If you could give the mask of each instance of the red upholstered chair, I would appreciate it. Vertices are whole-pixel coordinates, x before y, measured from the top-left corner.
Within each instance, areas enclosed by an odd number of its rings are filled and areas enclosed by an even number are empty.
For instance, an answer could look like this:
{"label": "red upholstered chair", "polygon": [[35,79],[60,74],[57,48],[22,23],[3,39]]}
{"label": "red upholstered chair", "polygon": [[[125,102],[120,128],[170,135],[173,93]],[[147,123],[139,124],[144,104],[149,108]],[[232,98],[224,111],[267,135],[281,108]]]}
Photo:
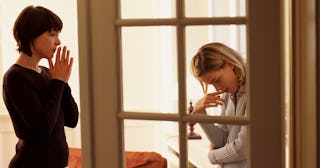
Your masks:
{"label": "red upholstered chair", "polygon": [[[164,158],[159,154],[155,152],[139,152],[127,151],[125,152],[126,156],[126,168],[167,168],[167,162],[166,158]],[[68,167],[71,168],[82,168],[81,149],[79,148],[69,148],[69,156]]]}
{"label": "red upholstered chair", "polygon": [[164,158],[159,154],[155,152],[137,152],[127,151],[126,154],[126,168],[167,168],[167,162],[166,158]]}

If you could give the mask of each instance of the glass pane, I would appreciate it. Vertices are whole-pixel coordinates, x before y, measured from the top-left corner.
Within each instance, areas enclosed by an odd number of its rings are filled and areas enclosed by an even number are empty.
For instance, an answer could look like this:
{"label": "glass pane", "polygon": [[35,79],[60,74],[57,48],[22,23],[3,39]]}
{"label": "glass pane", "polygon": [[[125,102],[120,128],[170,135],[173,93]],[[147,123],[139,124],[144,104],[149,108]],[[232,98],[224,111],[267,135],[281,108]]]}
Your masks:
{"label": "glass pane", "polygon": [[245,16],[246,14],[246,1],[244,0],[193,0],[185,0],[185,5],[186,17],[230,17]]}
{"label": "glass pane", "polygon": [[[246,58],[246,25],[224,25],[214,26],[208,25],[210,26],[187,26],[186,29],[186,72],[187,98],[188,104],[191,100],[191,102],[195,103],[204,95],[200,83],[195,78],[192,74],[190,67],[190,63],[192,58],[196,53],[201,46],[207,43],[212,42],[218,42],[223,43],[240,53],[240,55]],[[208,115],[216,115],[220,114],[220,105],[216,108],[208,108]],[[208,93],[215,92],[215,89],[211,84],[208,89]]]}
{"label": "glass pane", "polygon": [[175,4],[176,4],[175,0],[121,0],[121,14],[122,18],[126,19],[141,18],[171,18],[175,17],[175,8],[176,10]]}
{"label": "glass pane", "polygon": [[[128,167],[139,167],[138,165],[134,165],[139,163],[144,165],[144,167],[157,167],[162,168],[164,163],[171,168],[179,168],[179,160],[177,155],[173,152],[172,148],[176,148],[175,144],[179,147],[178,141],[175,141],[172,137],[178,138],[178,127],[177,123],[173,122],[165,121],[157,121],[135,120],[124,120],[124,137],[126,157],[126,164],[133,165]],[[156,159],[152,160],[146,158],[154,158],[158,158]]]}
{"label": "glass pane", "polygon": [[[216,158],[220,159],[219,162],[225,162],[223,166],[227,166],[227,164],[235,164],[239,166],[235,167],[242,167],[240,165],[246,165],[245,161],[246,157],[246,130],[246,126],[236,125],[229,125],[209,123],[198,123],[194,125],[194,132],[190,131],[190,125],[188,125],[189,129],[188,132],[189,136],[188,143],[188,159],[190,167],[207,167],[220,168],[221,164],[211,164],[210,160],[216,161],[208,154],[211,150],[211,144],[214,144],[215,147],[219,149],[219,153],[214,153],[216,154]],[[236,162],[235,160],[241,160]],[[224,159],[224,161],[221,160]]]}
{"label": "glass pane", "polygon": [[173,26],[159,26],[155,27],[151,26],[152,27],[124,27],[122,30],[122,56],[123,88],[123,102],[125,111],[167,113],[177,113],[178,109],[177,104],[178,99],[177,74],[176,37],[176,32]]}

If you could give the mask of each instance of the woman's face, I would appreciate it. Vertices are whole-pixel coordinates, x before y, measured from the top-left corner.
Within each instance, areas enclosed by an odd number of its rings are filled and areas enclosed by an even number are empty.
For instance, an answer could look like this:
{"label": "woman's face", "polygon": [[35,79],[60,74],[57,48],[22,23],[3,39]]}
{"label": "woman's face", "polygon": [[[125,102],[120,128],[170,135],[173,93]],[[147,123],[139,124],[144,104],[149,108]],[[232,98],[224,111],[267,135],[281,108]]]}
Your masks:
{"label": "woman's face", "polygon": [[32,56],[35,56],[41,59],[42,58],[52,59],[56,50],[57,46],[59,46],[61,43],[59,37],[59,32],[55,31],[48,31],[43,33],[33,41],[32,45],[31,43]]}
{"label": "woman's face", "polygon": [[223,69],[212,71],[205,73],[199,77],[198,78],[200,81],[205,83],[206,84],[212,84],[218,92],[218,90],[219,90],[230,93],[236,93],[238,90],[238,78],[235,74],[233,70],[234,66],[232,64],[228,63],[226,63]]}

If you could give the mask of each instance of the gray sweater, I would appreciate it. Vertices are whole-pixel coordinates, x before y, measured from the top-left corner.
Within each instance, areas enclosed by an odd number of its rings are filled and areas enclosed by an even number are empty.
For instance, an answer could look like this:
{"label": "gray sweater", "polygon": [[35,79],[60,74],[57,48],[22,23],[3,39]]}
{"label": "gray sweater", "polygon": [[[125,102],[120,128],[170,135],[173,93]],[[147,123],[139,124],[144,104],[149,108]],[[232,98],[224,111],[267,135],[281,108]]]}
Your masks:
{"label": "gray sweater", "polygon": [[[200,123],[200,125],[210,140],[214,142],[214,145],[216,149],[209,152],[208,157],[212,164],[219,164],[223,168],[247,168],[246,144],[246,140],[247,130],[246,125],[209,124]],[[227,94],[223,95],[227,103],[223,105],[221,116],[246,116],[246,91],[242,91],[235,95]],[[203,111],[202,114],[206,114],[206,111]]]}

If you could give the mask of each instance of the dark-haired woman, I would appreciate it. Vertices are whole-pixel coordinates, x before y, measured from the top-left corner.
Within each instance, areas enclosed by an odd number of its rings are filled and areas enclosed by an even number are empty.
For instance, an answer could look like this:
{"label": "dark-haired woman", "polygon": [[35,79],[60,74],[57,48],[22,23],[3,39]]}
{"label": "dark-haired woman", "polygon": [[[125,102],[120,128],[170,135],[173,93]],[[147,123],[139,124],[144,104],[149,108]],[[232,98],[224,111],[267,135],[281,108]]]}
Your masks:
{"label": "dark-haired woman", "polygon": [[[64,126],[75,128],[77,124],[79,112],[78,107],[73,98],[68,82],[71,72],[73,60],[69,55],[69,50],[65,47],[59,47],[60,43],[59,34],[63,26],[61,19],[50,10],[40,6],[28,6],[20,13],[15,22],[13,30],[15,40],[17,41],[19,56],[15,63],[8,69],[3,78],[3,98],[11,118],[15,130],[15,134],[20,139],[16,145],[16,153],[10,163],[9,168],[63,168],[68,166],[68,146],[65,135]],[[47,59],[49,64],[49,68],[39,65],[40,59]],[[51,61],[56,53],[55,61]]]}

